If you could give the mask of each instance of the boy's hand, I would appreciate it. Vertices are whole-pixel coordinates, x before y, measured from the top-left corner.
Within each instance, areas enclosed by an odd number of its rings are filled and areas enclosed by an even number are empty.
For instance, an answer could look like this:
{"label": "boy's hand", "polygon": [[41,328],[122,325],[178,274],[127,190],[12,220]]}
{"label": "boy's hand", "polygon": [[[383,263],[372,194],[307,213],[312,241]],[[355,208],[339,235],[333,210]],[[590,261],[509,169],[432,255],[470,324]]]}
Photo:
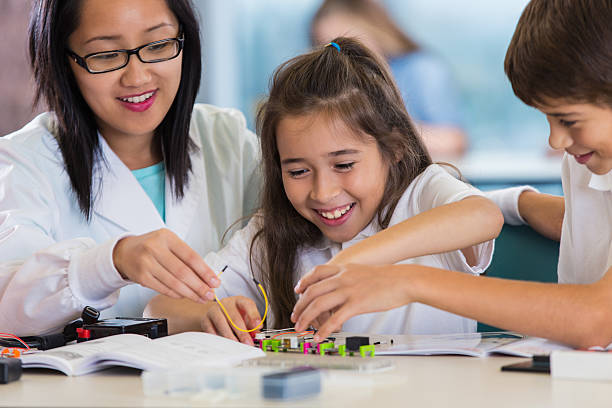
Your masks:
{"label": "boy's hand", "polygon": [[294,308],[291,319],[295,324],[296,331],[303,331],[316,319],[324,313],[333,311],[331,315],[319,329],[314,341],[319,342],[330,335],[332,331],[340,327],[350,318],[358,314],[384,311],[405,305],[410,302],[407,292],[393,266],[373,266],[350,264],[341,266],[323,265],[319,266],[302,278],[296,287],[296,292],[301,295]]}
{"label": "boy's hand", "polygon": [[113,263],[120,274],[125,278],[173,298],[179,298],[183,297],[201,303],[214,299],[212,288],[218,287],[220,282],[217,276],[196,252],[171,231],[167,229],[161,229],[143,235],[126,237],[118,241],[113,250]]}
{"label": "boy's hand", "polygon": [[[201,321],[201,325],[202,331],[213,334],[219,335],[249,345],[254,345],[250,333],[238,330],[233,326],[230,323],[217,302],[207,302],[206,309]],[[247,330],[256,327],[260,324],[261,320],[258,310],[255,304],[251,299],[241,296],[234,296],[226,298],[220,300],[227,311],[232,320],[239,328]]]}

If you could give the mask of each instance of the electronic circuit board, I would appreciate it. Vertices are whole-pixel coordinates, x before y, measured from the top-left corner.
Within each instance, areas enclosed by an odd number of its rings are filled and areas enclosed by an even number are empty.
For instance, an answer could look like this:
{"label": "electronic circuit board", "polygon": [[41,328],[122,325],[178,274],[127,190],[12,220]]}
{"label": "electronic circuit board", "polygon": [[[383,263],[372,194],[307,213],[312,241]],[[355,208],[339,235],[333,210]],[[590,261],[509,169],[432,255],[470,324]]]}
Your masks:
{"label": "electronic circuit board", "polygon": [[377,349],[394,344],[393,336],[385,335],[364,336],[362,335],[353,335],[349,333],[334,333],[323,341],[317,344],[313,342],[314,330],[309,330],[301,332],[297,332],[290,328],[289,329],[273,330],[265,330],[254,335],[254,342],[256,346],[261,348],[264,352],[274,352],[327,355],[373,357]]}

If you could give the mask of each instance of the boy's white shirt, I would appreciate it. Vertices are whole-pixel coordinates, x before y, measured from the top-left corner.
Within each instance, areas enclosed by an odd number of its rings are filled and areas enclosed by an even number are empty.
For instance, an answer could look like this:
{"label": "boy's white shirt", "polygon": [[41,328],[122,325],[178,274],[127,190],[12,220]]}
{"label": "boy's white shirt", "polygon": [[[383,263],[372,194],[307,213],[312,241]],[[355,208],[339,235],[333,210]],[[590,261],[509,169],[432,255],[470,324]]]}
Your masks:
{"label": "boy's white shirt", "polygon": [[559,283],[578,283],[583,284],[597,282],[612,265],[612,171],[604,175],[597,175],[589,171],[586,166],[578,164],[573,157],[565,154],[562,163],[562,181],[565,200],[565,213],[562,228],[558,269],[558,275]]}
{"label": "boy's white shirt", "polygon": [[218,249],[223,232],[236,220],[251,213],[256,208],[259,186],[259,147],[255,135],[247,129],[243,115],[239,111],[206,105],[195,105],[192,116],[190,134],[198,149],[191,154],[192,172],[182,200],[174,200],[170,184],[166,179],[166,224],[131,172],[101,138],[101,147],[106,162],[97,161],[96,165],[101,166],[102,180],[95,178],[93,190],[96,200],[91,220],[88,224],[82,216],[64,169],[64,162],[52,132],[55,115],[47,113],[40,115],[23,128],[0,140],[0,329],[20,335],[42,334],[60,330],[70,321],[78,317],[85,305],[107,310],[102,314],[108,317],[122,316],[138,317],[149,300],[156,292],[122,279],[112,263],[112,252],[115,244],[120,238],[130,234],[141,234],[161,228],[169,228],[201,255]]}
{"label": "boy's white shirt", "polygon": [[[472,332],[476,331],[476,321],[436,309],[426,305],[414,303],[386,312],[365,314],[351,318],[343,326],[343,331],[388,334],[408,333],[426,334]],[[469,196],[482,195],[480,191],[458,180],[449,174],[440,165],[432,164],[412,182],[401,197],[391,219],[390,226],[397,224],[407,219],[430,209],[461,200]],[[245,228],[235,234],[225,247],[218,252],[208,254],[204,259],[210,266],[220,271],[227,264],[227,269],[221,276],[222,285],[216,292],[220,298],[239,295],[249,297],[255,301],[261,314],[265,311],[263,297],[251,278],[252,274],[249,261],[249,250],[251,241],[259,226],[260,218],[255,216]],[[460,271],[476,275],[481,274],[489,266],[493,252],[494,242],[492,240],[475,246],[477,264],[471,268],[460,250],[410,259],[400,263],[412,263]],[[334,243],[324,238],[319,245],[302,249],[298,255],[299,265],[297,275],[289,278],[293,285],[314,267],[327,262],[341,250],[377,233],[380,229],[376,222],[372,222],[351,241],[340,244]],[[274,315],[268,310],[268,327],[274,327]],[[261,274],[257,269],[254,276],[261,281]]]}

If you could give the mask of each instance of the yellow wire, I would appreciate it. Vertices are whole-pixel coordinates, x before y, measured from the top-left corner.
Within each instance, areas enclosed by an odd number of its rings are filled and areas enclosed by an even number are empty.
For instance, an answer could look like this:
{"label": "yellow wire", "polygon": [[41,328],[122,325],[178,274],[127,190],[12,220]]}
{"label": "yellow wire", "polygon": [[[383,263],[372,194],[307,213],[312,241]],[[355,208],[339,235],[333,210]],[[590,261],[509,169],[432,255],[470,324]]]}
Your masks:
{"label": "yellow wire", "polygon": [[[265,303],[265,310],[264,315],[259,325],[254,328],[249,330],[241,329],[234,323],[226,309],[218,298],[215,292],[215,299],[220,306],[225,315],[232,326],[236,329],[242,332],[246,332],[248,333],[257,330],[262,326],[265,321],[268,311],[268,305],[269,307],[267,295],[263,287],[259,282],[257,284],[262,293],[264,297]],[[224,270],[222,270],[218,276],[222,274]]]}

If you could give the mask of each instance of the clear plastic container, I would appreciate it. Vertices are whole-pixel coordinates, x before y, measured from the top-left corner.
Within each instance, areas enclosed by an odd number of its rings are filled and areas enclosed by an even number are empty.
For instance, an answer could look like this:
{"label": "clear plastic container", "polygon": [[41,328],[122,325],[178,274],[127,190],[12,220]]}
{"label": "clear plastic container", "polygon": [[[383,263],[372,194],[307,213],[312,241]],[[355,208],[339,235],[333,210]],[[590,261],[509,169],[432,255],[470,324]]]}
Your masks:
{"label": "clear plastic container", "polygon": [[192,366],[170,370],[144,371],[141,376],[144,394],[148,396],[167,396],[184,398],[212,403],[227,400],[240,400],[251,401],[263,399],[262,377],[267,374],[276,373],[302,366],[310,366],[321,370],[321,383],[323,392],[357,381],[366,385],[380,372],[393,369],[394,365],[390,360],[375,358],[324,356],[315,355],[305,356],[285,356],[280,352],[278,355],[269,355],[263,358],[248,360],[238,366],[221,368],[213,367]]}

